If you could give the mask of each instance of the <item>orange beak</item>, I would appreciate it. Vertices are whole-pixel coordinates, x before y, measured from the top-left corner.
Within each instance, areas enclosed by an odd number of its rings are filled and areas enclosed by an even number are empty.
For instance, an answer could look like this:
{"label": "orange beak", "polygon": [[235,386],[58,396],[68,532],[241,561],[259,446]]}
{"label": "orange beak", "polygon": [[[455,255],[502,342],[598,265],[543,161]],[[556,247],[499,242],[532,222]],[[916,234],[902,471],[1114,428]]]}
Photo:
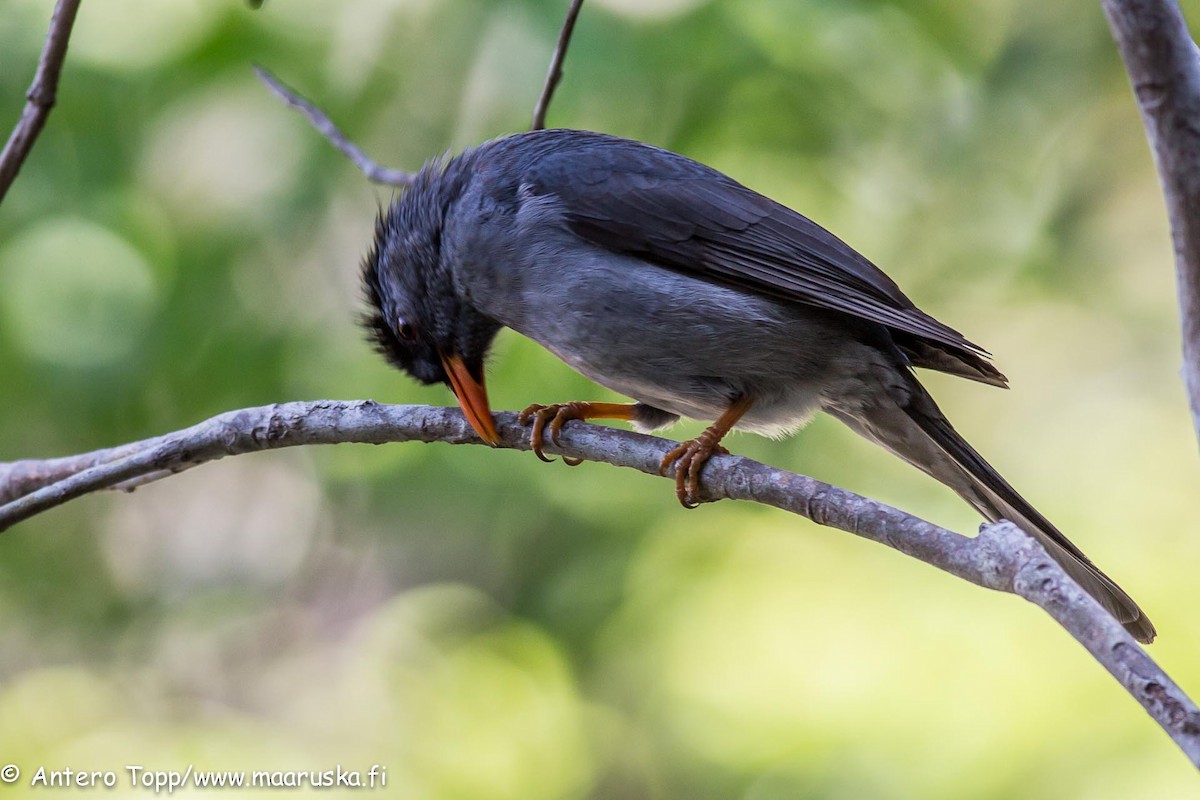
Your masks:
{"label": "orange beak", "polygon": [[496,429],[489,405],[485,386],[481,378],[478,382],[471,374],[460,356],[442,354],[441,358],[443,366],[449,378],[454,392],[466,418],[481,439],[493,446],[500,444],[500,437]]}

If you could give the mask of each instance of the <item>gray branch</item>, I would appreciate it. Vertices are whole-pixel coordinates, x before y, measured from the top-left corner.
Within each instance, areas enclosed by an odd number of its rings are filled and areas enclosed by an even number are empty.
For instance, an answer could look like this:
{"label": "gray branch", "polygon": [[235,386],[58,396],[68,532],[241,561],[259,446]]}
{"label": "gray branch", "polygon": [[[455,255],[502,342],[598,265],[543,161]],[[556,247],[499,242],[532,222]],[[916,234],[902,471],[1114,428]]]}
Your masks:
{"label": "gray branch", "polygon": [[364,151],[351,141],[323,111],[289,87],[262,66],[255,66],[254,71],[261,81],[286,104],[303,114],[314,128],[358,167],[361,172],[372,182],[399,187],[409,187],[415,178],[415,173],[380,166],[366,155]]}
{"label": "gray branch", "polygon": [[[878,502],[804,476],[731,455],[714,457],[702,472],[703,500],[738,499],[761,503],[876,541],[980,586],[1020,596],[1044,609],[1100,662],[1170,736],[1194,764],[1200,767],[1200,710],[1096,601],[1077,586],[1037,542],[1008,522],[985,526],[977,538],[965,537]],[[298,445],[419,441],[458,444],[483,444],[457,409],[416,406],[387,406],[368,401],[289,402],[225,413],[184,430],[140,442],[66,458],[0,463],[0,530],[92,491],[147,482],[226,456]],[[564,427],[559,445],[549,444],[546,451],[658,475],[659,463],[675,443],[664,439],[572,421]],[[512,413],[495,414],[502,447],[529,450],[529,432]]]}
{"label": "gray branch", "polygon": [[59,0],[54,9],[46,40],[32,84],[26,94],[27,101],[21,116],[0,155],[0,201],[2,201],[41,132],[57,98],[57,88],[71,32],[81,0]]}
{"label": "gray branch", "polygon": [[1131,81],[1157,166],[1166,203],[1174,247],[1182,331],[1183,377],[1188,392],[1194,428],[1200,437],[1200,59],[1180,9],[1173,0],[1102,0],[1103,7]]}

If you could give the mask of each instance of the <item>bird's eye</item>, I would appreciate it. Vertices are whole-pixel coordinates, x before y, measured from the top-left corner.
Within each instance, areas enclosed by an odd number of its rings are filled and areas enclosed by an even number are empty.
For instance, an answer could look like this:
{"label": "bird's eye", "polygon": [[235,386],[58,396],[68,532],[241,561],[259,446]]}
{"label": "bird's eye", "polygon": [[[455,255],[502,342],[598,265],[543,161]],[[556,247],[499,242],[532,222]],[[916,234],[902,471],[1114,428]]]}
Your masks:
{"label": "bird's eye", "polygon": [[397,337],[401,340],[407,343],[414,343],[418,338],[416,329],[414,325],[402,319],[397,320],[395,329]]}

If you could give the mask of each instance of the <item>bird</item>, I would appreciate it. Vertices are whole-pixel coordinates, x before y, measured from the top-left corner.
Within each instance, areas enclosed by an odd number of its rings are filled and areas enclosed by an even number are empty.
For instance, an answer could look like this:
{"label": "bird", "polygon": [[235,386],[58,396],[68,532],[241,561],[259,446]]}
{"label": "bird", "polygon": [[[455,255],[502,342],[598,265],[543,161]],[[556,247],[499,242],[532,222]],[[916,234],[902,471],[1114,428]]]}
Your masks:
{"label": "bird", "polygon": [[547,128],[497,138],[459,154],[431,159],[377,218],[373,243],[363,262],[362,279],[367,308],[362,320],[372,344],[390,363],[424,384],[447,384],[479,438],[494,446],[500,442],[487,397],[484,370],[490,346],[505,327],[534,340],[583,376],[635,402],[531,404],[518,418],[531,428],[531,448],[543,461],[546,430],[553,438],[569,420],[618,419],[647,432],[667,427],[683,417],[712,423],[703,433],[671,450],[660,464],[664,476],[673,466],[678,500],[687,508],[700,503],[699,473],[732,428],[778,437],[797,431],[817,412],[826,413],[949,487],[989,521],[1008,519],[1036,538],[1075,581],[1142,642],[1152,642],[1157,630],[1136,603],[1023,497],[955,430],[914,373],[918,367],[1001,387],[1008,383],[984,349],[916,307],[889,276],[832,233],[808,218],[693,159],[652,145],[603,133]]}

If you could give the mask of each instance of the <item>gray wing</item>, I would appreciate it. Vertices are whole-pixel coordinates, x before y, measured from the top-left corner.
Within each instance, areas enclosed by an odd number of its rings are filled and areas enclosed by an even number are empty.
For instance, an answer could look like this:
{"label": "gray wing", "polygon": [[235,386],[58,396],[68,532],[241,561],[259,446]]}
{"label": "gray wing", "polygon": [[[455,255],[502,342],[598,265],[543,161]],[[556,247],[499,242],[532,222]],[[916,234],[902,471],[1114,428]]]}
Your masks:
{"label": "gray wing", "polygon": [[983,358],[986,352],[953,329],[919,310],[883,272],[823,227],[706,166],[669,151],[607,135],[575,131],[542,131],[500,141],[526,140],[523,147],[522,191],[556,197],[562,205],[566,224],[577,235],[600,246],[699,277],[786,301],[837,311],[886,326],[914,365],[923,366],[1002,386],[1005,378]]}

